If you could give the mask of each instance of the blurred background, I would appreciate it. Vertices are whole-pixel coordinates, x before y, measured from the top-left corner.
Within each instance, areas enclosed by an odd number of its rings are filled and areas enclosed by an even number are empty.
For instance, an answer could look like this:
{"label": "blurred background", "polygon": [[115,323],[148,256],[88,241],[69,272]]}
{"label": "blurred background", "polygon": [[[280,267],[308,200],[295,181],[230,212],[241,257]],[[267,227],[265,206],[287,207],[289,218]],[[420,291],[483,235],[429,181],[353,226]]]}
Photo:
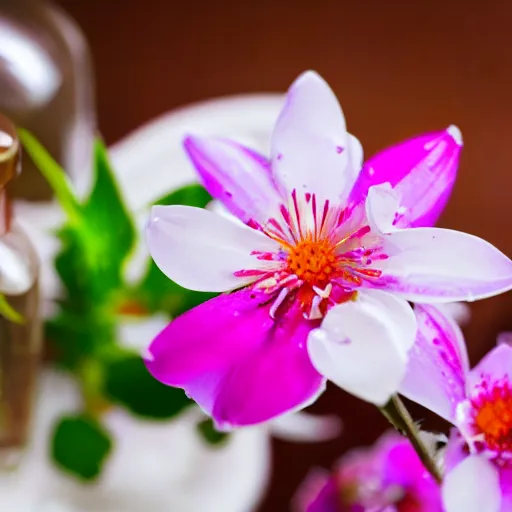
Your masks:
{"label": "blurred background", "polygon": [[[462,131],[465,145],[455,191],[439,224],[483,237],[511,256],[512,252],[511,197],[512,69],[512,4],[498,0],[483,3],[436,0],[391,0],[295,2],[285,0],[164,2],[153,0],[125,0],[121,2],[59,0],[58,4],[78,23],[89,45],[94,68],[98,127],[109,146],[146,122],[170,110],[207,99],[243,93],[283,92],[301,71],[314,68],[328,81],[342,103],[350,131],[360,139],[367,155],[410,136],[456,124]],[[313,408],[315,412],[336,412],[344,421],[343,435],[336,441],[303,445],[274,440],[271,485],[259,511],[266,512],[287,510],[293,493],[311,466],[329,467],[347,448],[373,442],[386,425],[376,409],[331,388]],[[474,304],[471,321],[465,330],[472,360],[476,361],[491,347],[498,332],[512,328],[512,294]]]}

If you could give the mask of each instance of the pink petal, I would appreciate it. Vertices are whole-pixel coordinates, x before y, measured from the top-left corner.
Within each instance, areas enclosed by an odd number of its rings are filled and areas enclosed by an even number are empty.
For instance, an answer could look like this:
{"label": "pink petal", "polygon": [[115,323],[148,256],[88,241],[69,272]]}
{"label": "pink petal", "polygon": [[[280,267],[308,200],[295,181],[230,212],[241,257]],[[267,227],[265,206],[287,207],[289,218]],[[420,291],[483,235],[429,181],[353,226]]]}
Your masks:
{"label": "pink petal", "polygon": [[482,377],[490,376],[493,381],[499,380],[505,378],[512,384],[512,347],[507,344],[500,344],[491,350],[471,371],[469,375],[469,383],[471,387],[478,384],[482,381]]}
{"label": "pink petal", "polygon": [[388,255],[388,259],[375,261],[373,267],[383,270],[383,276],[386,281],[385,289],[413,302],[425,303],[463,301],[472,301],[496,295],[512,289],[512,261],[505,255],[489,243],[475,236],[451,230],[435,228],[400,229],[389,233],[380,233],[384,241],[383,251]]}
{"label": "pink petal", "polygon": [[[409,440],[394,432],[383,436],[377,446],[384,460],[383,467],[383,480],[390,486],[394,484],[407,490],[408,495],[415,501],[422,503],[417,512],[442,512],[441,495],[439,485],[427,471],[414,449]],[[395,509],[390,506],[390,512]],[[400,505],[396,510],[400,512]],[[408,510],[406,505],[403,510]]]}
{"label": "pink petal", "polygon": [[[326,469],[314,468],[307,474],[305,479],[300,485],[295,495],[292,499],[291,510],[294,512],[315,512],[314,504],[319,505],[318,498],[324,491],[327,486],[332,487],[334,498],[336,494],[336,490],[332,485],[331,475]],[[336,499],[333,499],[331,511],[338,512]],[[318,509],[322,512],[330,512],[326,507]]]}
{"label": "pink petal", "polygon": [[163,383],[171,386],[182,387],[204,375],[211,375],[220,370],[226,370],[233,362],[241,360],[260,346],[259,329],[273,323],[268,313],[268,296],[245,289],[234,293],[221,295],[204,303],[176,318],[154,339],[149,348],[146,360],[147,367],[154,376]]}
{"label": "pink petal", "polygon": [[445,130],[416,137],[386,149],[369,159],[365,164],[352,191],[350,201],[356,204],[365,200],[369,190],[372,186],[388,182],[399,193],[401,210],[401,214],[397,221],[398,227],[410,227],[433,226],[442,212],[451,193],[455,180],[462,144],[462,138],[457,127],[451,126]]}
{"label": "pink petal", "polygon": [[500,512],[510,512],[512,509],[512,468],[500,468],[500,483],[502,499]]}
{"label": "pink petal", "polygon": [[271,145],[272,169],[275,181],[281,188],[282,193],[288,194],[295,190],[299,193],[314,193],[320,205],[327,199],[337,205],[342,198],[347,197],[358,173],[362,155],[361,145],[347,134],[343,113],[337,99],[330,87],[317,73],[310,71],[303,74],[293,83],[288,92],[286,103],[279,117],[273,132]]}
{"label": "pink petal", "polygon": [[245,223],[254,220],[262,225],[271,217],[276,217],[282,200],[274,185],[270,172],[270,164],[266,158],[235,142],[225,139],[188,136],[184,142],[184,146],[197,171],[204,186],[213,197],[222,201],[229,211]]}
{"label": "pink petal", "polygon": [[465,378],[468,371],[468,358],[463,336],[457,324],[432,306],[424,305],[416,305],[415,311],[418,327],[415,344],[409,353],[406,376],[400,387],[400,393],[434,412],[449,421],[453,421],[456,405],[465,399]]}
{"label": "pink petal", "polygon": [[416,322],[411,307],[404,301],[378,290],[366,290],[359,293],[357,300],[342,303],[329,310],[320,328],[312,332],[308,341],[308,350],[312,361],[319,372],[340,387],[360,398],[381,406],[387,402],[392,394],[396,393],[405,374],[407,357],[407,352],[415,340]]}
{"label": "pink petal", "polygon": [[442,459],[445,474],[449,472],[468,457],[469,453],[466,442],[457,428],[452,428],[450,431],[448,441],[443,454],[443,461]]}
{"label": "pink petal", "polygon": [[234,273],[241,270],[261,269],[268,266],[268,262],[263,262],[250,253],[254,251],[269,252],[277,252],[281,246],[260,232],[245,226],[239,222],[203,209],[184,206],[154,206],[146,230],[146,239],[151,255],[158,266],[168,277],[185,288],[201,291],[224,291],[234,289],[248,284],[256,279],[255,277],[238,277]]}
{"label": "pink petal", "polygon": [[499,474],[497,469],[490,460],[480,455],[473,455],[468,457],[445,476],[442,489],[443,500],[446,512],[500,512],[501,502],[501,494],[499,482]]}
{"label": "pink petal", "polygon": [[336,487],[335,479],[330,479],[322,489],[317,496],[304,510],[306,512],[339,512],[339,491]]}
{"label": "pink petal", "polygon": [[294,306],[287,314],[259,329],[260,347],[246,358],[230,368],[220,383],[216,400],[212,415],[217,425],[223,429],[239,426],[261,423],[289,411],[298,410],[312,403],[325,388],[325,379],[313,368],[306,349],[306,341],[312,327],[312,321],[304,319],[300,308]]}
{"label": "pink petal", "polygon": [[305,341],[309,332],[318,323],[304,320],[297,308],[291,308],[288,315],[272,319],[269,313],[273,300],[267,294],[246,289],[229,295],[223,295],[211,300],[175,319],[151,344],[146,360],[146,365],[153,376],[165,384],[183,388],[207,413],[212,415],[220,427],[225,428],[262,422],[283,413],[299,407],[317,395],[323,387],[324,380],[312,367],[305,349]]}

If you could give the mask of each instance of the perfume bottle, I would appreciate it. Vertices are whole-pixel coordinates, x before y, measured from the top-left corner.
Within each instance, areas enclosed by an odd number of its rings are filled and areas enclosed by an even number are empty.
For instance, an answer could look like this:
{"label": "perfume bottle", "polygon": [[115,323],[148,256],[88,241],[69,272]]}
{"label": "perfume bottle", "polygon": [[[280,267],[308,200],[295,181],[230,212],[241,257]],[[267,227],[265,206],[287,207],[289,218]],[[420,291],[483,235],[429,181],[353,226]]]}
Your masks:
{"label": "perfume bottle", "polygon": [[[60,8],[44,0],[0,0],[0,110],[16,124],[31,131],[68,173],[78,193],[86,190],[89,183],[93,140],[95,129],[95,114],[93,89],[92,68],[87,44],[79,28]],[[23,174],[9,189],[13,196],[33,200],[46,200],[51,198],[53,192],[29,159],[23,159]]]}
{"label": "perfume bottle", "polygon": [[12,217],[6,185],[20,173],[20,143],[13,124],[6,118],[0,115],[0,293],[4,296],[8,303],[21,317],[18,321],[11,320],[4,316],[0,316],[0,471],[15,468],[20,460],[28,438],[39,364],[42,348],[42,322],[39,314],[38,273],[38,262],[37,257],[26,235],[21,231]]}

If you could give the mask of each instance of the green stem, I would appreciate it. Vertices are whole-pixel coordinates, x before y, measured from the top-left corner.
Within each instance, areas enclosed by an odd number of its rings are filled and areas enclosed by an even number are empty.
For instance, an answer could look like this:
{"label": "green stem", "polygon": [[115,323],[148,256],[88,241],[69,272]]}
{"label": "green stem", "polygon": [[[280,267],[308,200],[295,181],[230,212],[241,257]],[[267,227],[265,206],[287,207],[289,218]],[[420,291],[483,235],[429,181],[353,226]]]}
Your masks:
{"label": "green stem", "polygon": [[398,395],[394,395],[386,405],[380,409],[383,414],[397,430],[404,434],[410,441],[425,467],[439,484],[442,480],[442,476],[435,462],[430,455],[425,445],[419,436],[419,432],[414,422],[407,409],[401,400]]}

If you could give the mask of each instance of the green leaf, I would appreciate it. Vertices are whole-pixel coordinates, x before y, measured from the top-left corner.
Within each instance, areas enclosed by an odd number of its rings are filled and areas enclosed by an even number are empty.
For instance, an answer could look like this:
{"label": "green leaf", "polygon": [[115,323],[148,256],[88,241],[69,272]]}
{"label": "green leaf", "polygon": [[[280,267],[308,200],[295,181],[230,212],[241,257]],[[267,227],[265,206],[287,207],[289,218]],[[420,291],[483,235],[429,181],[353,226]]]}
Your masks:
{"label": "green leaf", "polygon": [[8,320],[12,322],[20,324],[24,322],[23,316],[14,309],[9,303],[4,295],[0,294],[0,316],[4,316]]}
{"label": "green leaf", "polygon": [[85,415],[62,417],[55,426],[51,448],[51,454],[53,459],[58,466],[81,480],[90,481],[99,476],[103,465],[112,448],[112,441],[107,431],[96,421]]}
{"label": "green leaf", "polygon": [[61,241],[61,250],[55,258],[55,268],[66,290],[66,297],[63,304],[65,308],[75,312],[90,313],[93,309],[100,308],[108,303],[115,290],[112,290],[111,284],[118,282],[118,271],[114,272],[113,276],[110,280],[93,261],[91,247],[88,242],[88,238],[82,229],[74,229],[68,225],[60,230],[58,234]]}
{"label": "green leaf", "polygon": [[112,346],[115,342],[115,325],[113,319],[98,312],[91,312],[87,314],[73,310],[68,307],[63,307],[57,316],[47,321],[45,336],[55,351],[59,365],[70,370],[76,370],[83,359],[104,352],[107,346]]}
{"label": "green leaf", "polygon": [[149,374],[142,359],[134,355],[110,362],[105,368],[105,395],[113,401],[122,405],[137,415],[155,419],[168,419],[176,416],[193,403],[181,389],[165,386]]}
{"label": "green leaf", "polygon": [[114,344],[114,312],[117,305],[117,299],[124,289],[123,267],[136,241],[134,226],[117,187],[105,147],[101,141],[96,141],[94,149],[94,184],[89,198],[82,204],[76,199],[64,172],[48,153],[29,132],[20,129],[20,136],[27,151],[54,190],[56,195],[69,220],[58,232],[62,247],[55,260],[56,270],[63,283],[66,292],[59,315],[47,324],[47,335],[56,346],[60,361],[67,368],[74,369],[79,365],[82,357],[91,355],[105,343]]}
{"label": "green leaf", "polygon": [[202,438],[208,443],[212,445],[222,445],[226,443],[229,438],[229,434],[225,432],[221,432],[216,430],[212,421],[209,417],[203,421],[197,424],[197,429]]}
{"label": "green leaf", "polygon": [[62,169],[55,161],[47,151],[29,131],[19,128],[18,134],[26,152],[51,186],[61,206],[68,217],[69,221],[74,222],[78,221],[80,207],[76,199],[68,182],[66,175]]}
{"label": "green leaf", "polygon": [[205,208],[206,206],[212,199],[209,193],[199,184],[190,184],[165,195],[154,203],[156,205],[180,205],[191,206],[199,208]]}
{"label": "green leaf", "polygon": [[132,220],[121,198],[108,158],[106,149],[102,142],[97,139],[94,149],[94,168],[95,178],[92,192],[85,204],[81,204],[75,197],[64,172],[49,154],[29,132],[20,129],[20,137],[26,150],[51,186],[68,217],[68,223],[58,232],[64,246],[56,261],[56,267],[70,298],[83,304],[73,304],[74,310],[94,307],[101,308],[123,286],[122,277],[123,266],[135,244],[135,231]]}
{"label": "green leaf", "polygon": [[56,260],[56,269],[74,303],[68,305],[75,310],[87,310],[93,308],[102,308],[112,302],[112,297],[119,293],[123,286],[123,267],[136,242],[135,231],[131,217],[124,204],[116,184],[108,159],[106,149],[100,141],[95,142],[95,177],[94,186],[90,196],[84,205],[79,208],[79,226],[65,226],[59,233],[62,243],[62,250]]}
{"label": "green leaf", "polygon": [[87,252],[91,261],[95,268],[96,277],[100,280],[103,288],[115,288],[121,286],[123,267],[135,244],[136,240],[135,231],[132,219],[124,203],[116,183],[108,157],[107,150],[101,141],[97,140],[95,144],[95,184],[91,194],[83,208],[83,215],[84,235],[87,241]]}

